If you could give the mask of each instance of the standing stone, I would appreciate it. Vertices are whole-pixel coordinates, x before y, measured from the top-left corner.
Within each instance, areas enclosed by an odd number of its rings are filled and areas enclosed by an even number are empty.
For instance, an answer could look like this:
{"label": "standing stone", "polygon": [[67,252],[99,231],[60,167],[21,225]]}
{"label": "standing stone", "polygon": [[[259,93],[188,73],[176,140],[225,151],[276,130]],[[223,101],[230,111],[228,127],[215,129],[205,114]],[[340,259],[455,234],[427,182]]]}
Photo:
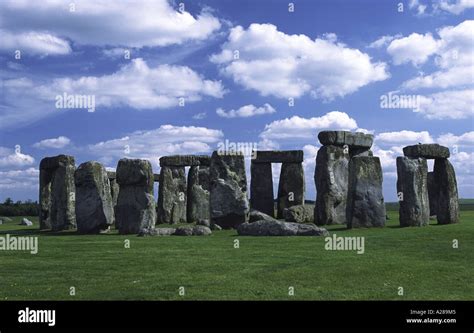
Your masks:
{"label": "standing stone", "polygon": [[251,165],[251,186],[250,201],[252,209],[254,209],[273,217],[275,214],[274,204],[273,189],[272,167],[271,163],[255,163],[252,160]]}
{"label": "standing stone", "polygon": [[116,226],[121,234],[139,233],[140,229],[146,229],[154,227],[156,219],[155,201],[153,195],[153,174],[152,167],[149,161],[137,159],[121,159],[118,163],[116,174],[117,174],[117,181],[120,186],[119,195],[115,212]]}
{"label": "standing stone", "polygon": [[315,173],[315,183],[317,192],[317,196],[314,216],[316,224],[320,225],[333,224],[346,224],[346,211],[349,167],[349,153],[346,148],[332,145],[320,147],[317,154]]}
{"label": "standing stone", "polygon": [[186,200],[187,192],[186,183],[185,166],[162,166],[160,173],[159,190],[158,207],[157,211],[158,217],[158,221],[161,223],[173,224],[186,222]]}
{"label": "standing stone", "polygon": [[40,224],[40,229],[50,229],[56,231],[72,229],[76,227],[75,208],[75,189],[74,180],[75,162],[74,157],[65,155],[59,155],[54,157],[45,157],[40,163],[40,212],[39,216]]}
{"label": "standing stone", "polygon": [[427,175],[427,183],[429,202],[429,216],[433,216],[437,215],[437,209],[438,203],[437,196],[438,198],[438,193],[437,191],[438,189],[434,175],[434,172],[428,172]]}
{"label": "standing stone", "polygon": [[281,171],[279,181],[277,201],[277,217],[280,219],[284,218],[284,209],[296,205],[304,204],[305,184],[304,171],[302,163],[282,163]]}
{"label": "standing stone", "polygon": [[111,194],[114,210],[117,203],[118,196],[119,190],[119,186],[116,180],[116,173],[114,172],[108,171],[107,173],[110,185]]}
{"label": "standing stone", "polygon": [[397,193],[400,205],[399,210],[400,226],[404,227],[409,226],[424,226],[429,224],[429,203],[427,179],[427,164],[426,159],[422,158],[397,157]]}
{"label": "standing stone", "polygon": [[347,222],[348,228],[367,227],[384,227],[386,218],[386,212],[382,190],[383,177],[380,161],[378,157],[362,156],[356,156],[351,159],[349,165],[349,172],[347,208]]}
{"label": "standing stone", "polygon": [[450,224],[459,222],[459,205],[458,198],[457,183],[454,169],[451,163],[446,159],[436,159],[434,165],[434,178],[436,182],[437,192],[437,218],[438,224]]}
{"label": "standing stone", "polygon": [[188,173],[187,205],[186,214],[188,223],[197,222],[201,220],[205,220],[209,221],[209,167],[205,166],[191,166]]}
{"label": "standing stone", "polygon": [[114,221],[114,215],[113,204],[109,180],[106,170],[100,163],[92,161],[82,163],[75,172],[76,200],[76,216],[77,228],[79,233],[98,233],[102,230],[106,230]]}
{"label": "standing stone", "polygon": [[210,181],[210,212],[211,224],[216,224],[223,228],[233,228],[248,221],[249,205],[247,194],[247,185],[244,156],[241,154],[233,152],[220,152],[214,151],[211,158]]}

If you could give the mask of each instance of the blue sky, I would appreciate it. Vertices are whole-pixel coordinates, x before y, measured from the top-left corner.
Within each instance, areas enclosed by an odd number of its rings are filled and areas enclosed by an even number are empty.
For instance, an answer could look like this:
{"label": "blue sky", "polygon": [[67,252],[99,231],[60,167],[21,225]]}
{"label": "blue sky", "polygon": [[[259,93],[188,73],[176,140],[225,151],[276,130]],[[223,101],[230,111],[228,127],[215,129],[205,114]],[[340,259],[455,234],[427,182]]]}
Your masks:
{"label": "blue sky", "polygon": [[[77,164],[96,159],[112,170],[121,157],[148,158],[159,173],[158,157],[171,154],[210,153],[223,141],[254,144],[260,149],[304,149],[307,199],[314,199],[314,161],[319,146],[317,132],[328,129],[341,129],[374,133],[374,154],[380,157],[384,173],[384,194],[387,201],[396,200],[396,156],[402,155],[402,147],[411,144],[437,142],[451,149],[461,197],[474,197],[473,48],[474,0],[338,1],[167,1],[44,1],[40,2],[4,1],[0,2],[0,56],[2,88],[0,100],[0,201],[10,196],[15,200],[38,199],[38,166],[41,158],[62,153],[75,155]],[[76,104],[71,108],[57,108],[57,96],[94,96],[94,113]],[[389,95],[408,99],[412,104],[383,106],[380,99]],[[278,180],[279,166],[274,165],[275,187]]]}

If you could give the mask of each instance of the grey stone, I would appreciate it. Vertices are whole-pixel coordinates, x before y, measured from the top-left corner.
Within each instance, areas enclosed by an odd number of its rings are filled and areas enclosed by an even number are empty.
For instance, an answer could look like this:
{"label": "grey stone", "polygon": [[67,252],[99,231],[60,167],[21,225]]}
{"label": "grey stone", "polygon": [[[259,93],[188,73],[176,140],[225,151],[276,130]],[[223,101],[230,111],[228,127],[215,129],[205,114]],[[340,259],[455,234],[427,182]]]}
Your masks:
{"label": "grey stone", "polygon": [[262,220],[269,221],[277,221],[275,218],[269,215],[257,210],[253,209],[251,209],[249,213],[249,221],[250,223]]}
{"label": "grey stone", "polygon": [[342,146],[346,145],[350,148],[364,148],[368,149],[372,146],[373,142],[373,135],[360,132],[336,131],[321,131],[318,135],[318,139],[322,145],[331,145]]}
{"label": "grey stone", "polygon": [[200,219],[200,221],[199,219],[197,223],[196,221],[196,225],[200,225],[208,227],[211,227],[210,221],[207,219]]}
{"label": "grey stone", "polygon": [[222,230],[222,227],[218,226],[220,225],[215,224],[211,224],[210,227],[211,230],[218,230],[216,231]]}
{"label": "grey stone", "polygon": [[27,226],[32,226],[33,224],[34,223],[26,218],[22,218],[22,222],[21,220],[20,225]]}
{"label": "grey stone", "polygon": [[429,224],[429,202],[427,180],[427,164],[426,159],[422,158],[397,157],[397,192],[399,199],[399,214],[400,226],[404,227],[409,226],[424,226]]}
{"label": "grey stone", "polygon": [[436,159],[434,165],[434,178],[437,189],[437,218],[438,224],[451,224],[459,222],[459,208],[457,184],[455,173],[453,166],[447,159]]}
{"label": "grey stone", "polygon": [[160,172],[159,193],[157,210],[158,222],[160,223],[173,224],[186,222],[186,205],[187,193],[185,169],[184,167],[172,166],[163,166]]}
{"label": "grey stone", "polygon": [[1,216],[0,219],[4,221],[5,222],[11,222],[14,221],[10,218],[5,216]]}
{"label": "grey stone", "polygon": [[289,222],[306,223],[314,223],[314,219],[315,205],[305,204],[300,205],[295,205],[285,209],[284,212],[285,221]]}
{"label": "grey stone", "polygon": [[122,159],[118,161],[117,172],[117,181],[120,185],[120,189],[117,203],[115,211],[116,227],[118,227],[120,234],[126,234],[139,233],[141,229],[145,229],[154,227],[156,220],[156,208],[153,193],[153,174],[152,167],[149,161],[137,159]]}
{"label": "grey stone", "polygon": [[210,214],[211,224],[216,224],[224,228],[233,228],[248,221],[249,205],[249,201],[247,195],[247,185],[244,156],[237,153],[220,153],[214,151],[211,158],[210,181]]}
{"label": "grey stone", "polygon": [[113,204],[108,175],[104,167],[99,162],[89,161],[81,164],[75,172],[76,200],[75,207],[77,228],[79,233],[98,233],[102,230],[104,230],[114,223],[114,215]]}
{"label": "grey stone", "polygon": [[277,218],[284,218],[283,213],[284,209],[295,205],[304,204],[305,186],[304,170],[302,164],[303,163],[282,163],[281,171],[279,181],[277,200]]}
{"label": "grey stone", "polygon": [[373,156],[373,154],[372,150],[367,150],[363,148],[364,149],[349,149],[349,153],[351,157],[358,156]]}
{"label": "grey stone", "polygon": [[245,223],[238,226],[237,231],[239,235],[244,236],[325,236],[329,235],[328,231],[313,224],[304,224],[287,222],[273,221],[262,221],[264,220],[251,223]]}
{"label": "grey stone", "polygon": [[293,150],[283,151],[273,150],[271,151],[253,151],[254,157],[251,162],[258,163],[303,163],[303,150]]}
{"label": "grey stone", "polygon": [[273,188],[272,167],[271,163],[256,163],[252,159],[251,166],[251,182],[250,203],[252,208],[260,211],[271,216],[275,215]]}
{"label": "grey stone", "polygon": [[138,234],[138,236],[167,236],[174,235],[176,231],[176,228],[144,228],[143,230],[142,228]]}
{"label": "grey stone", "polygon": [[438,187],[434,176],[434,172],[428,172],[427,175],[427,183],[429,202],[429,215],[434,217],[437,213],[438,199]]}
{"label": "grey stone", "polygon": [[160,158],[160,167],[169,166],[181,167],[190,166],[200,166],[198,165],[206,166],[210,166],[210,157],[206,155],[174,155],[170,156],[165,156]]}
{"label": "grey stone", "polygon": [[198,225],[199,226],[189,227],[181,227],[177,228],[175,233],[174,234],[174,235],[179,236],[204,236],[211,235],[212,233],[211,229],[209,227]]}
{"label": "grey stone", "polygon": [[117,203],[119,191],[120,187],[117,182],[116,179],[113,179],[109,178],[110,189],[114,210]]}
{"label": "grey stone", "polygon": [[76,228],[75,207],[75,187],[74,182],[75,162],[74,157],[65,155],[59,155],[54,157],[47,157],[42,159],[40,163],[40,190],[39,194],[40,210],[39,219],[40,229],[51,229],[55,231],[71,229]]}
{"label": "grey stone", "polygon": [[331,145],[320,147],[317,154],[315,172],[315,182],[317,194],[314,216],[316,225],[346,224],[346,214],[349,167],[350,154],[342,147]]}
{"label": "grey stone", "polygon": [[403,148],[404,155],[407,157],[418,158],[434,159],[441,158],[449,158],[450,152],[448,148],[444,146],[437,144],[418,144],[416,145],[408,146]]}
{"label": "grey stone", "polygon": [[186,211],[187,221],[189,223],[195,222],[204,219],[209,220],[210,216],[209,211],[209,167],[205,166],[191,166],[188,173],[187,198],[187,207]]}
{"label": "grey stone", "polygon": [[378,157],[362,156],[358,156],[351,159],[349,165],[349,172],[347,210],[346,215],[348,228],[367,227],[384,227],[386,219],[386,210],[382,190],[383,176],[380,161]]}

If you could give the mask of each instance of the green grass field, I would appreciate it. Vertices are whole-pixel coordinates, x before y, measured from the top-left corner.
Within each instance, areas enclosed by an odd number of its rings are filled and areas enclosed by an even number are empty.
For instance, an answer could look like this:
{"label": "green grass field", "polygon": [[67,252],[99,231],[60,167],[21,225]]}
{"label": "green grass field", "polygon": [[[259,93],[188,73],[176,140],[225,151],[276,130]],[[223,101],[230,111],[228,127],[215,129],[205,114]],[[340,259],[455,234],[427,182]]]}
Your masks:
{"label": "green grass field", "polygon": [[[329,231],[340,236],[365,236],[365,253],[360,255],[353,251],[326,251],[324,237],[239,237],[235,231],[218,231],[208,237],[155,237],[143,238],[132,235],[122,236],[115,233],[87,236],[71,233],[54,234],[37,232],[37,218],[29,218],[35,222],[35,227],[18,226],[19,217],[0,226],[0,236],[7,234],[39,236],[39,252],[35,256],[28,252],[0,251],[0,299],[5,300],[240,300],[285,300],[289,299],[320,300],[474,300],[474,211],[461,211],[461,223],[454,225],[432,225],[420,228],[398,228],[398,213],[390,211],[387,227],[380,229],[347,230],[339,226],[328,226]],[[459,240],[459,248],[453,249],[453,239]],[[234,239],[239,239],[240,248],[234,248]],[[130,248],[126,249],[123,242],[130,239]],[[76,295],[70,296],[70,287],[75,287]],[[185,296],[179,295],[179,287],[184,287]],[[289,296],[289,287],[294,287],[294,296]],[[403,287],[404,296],[398,295],[399,287]]]}

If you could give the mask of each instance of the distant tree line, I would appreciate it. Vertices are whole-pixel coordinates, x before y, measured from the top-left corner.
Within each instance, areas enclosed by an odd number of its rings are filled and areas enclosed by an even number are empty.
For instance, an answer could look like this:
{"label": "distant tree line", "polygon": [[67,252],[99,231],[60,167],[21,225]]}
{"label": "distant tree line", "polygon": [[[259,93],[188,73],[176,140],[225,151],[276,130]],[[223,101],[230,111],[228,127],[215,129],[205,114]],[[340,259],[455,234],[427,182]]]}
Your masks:
{"label": "distant tree line", "polygon": [[39,214],[39,205],[37,201],[27,200],[23,202],[20,200],[15,202],[10,198],[6,198],[4,202],[0,204],[0,216],[35,216]]}

